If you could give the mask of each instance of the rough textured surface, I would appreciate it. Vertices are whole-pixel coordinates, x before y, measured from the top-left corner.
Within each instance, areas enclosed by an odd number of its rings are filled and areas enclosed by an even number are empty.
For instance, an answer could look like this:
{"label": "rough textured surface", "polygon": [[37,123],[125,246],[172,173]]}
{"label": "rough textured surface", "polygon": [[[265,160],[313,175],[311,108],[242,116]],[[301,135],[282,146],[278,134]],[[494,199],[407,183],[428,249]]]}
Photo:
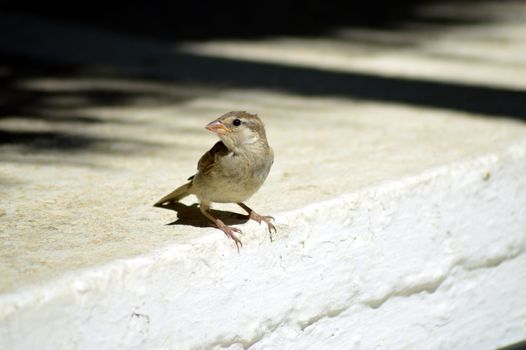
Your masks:
{"label": "rough textured surface", "polygon": [[[82,127],[82,135],[96,139],[86,151],[27,153],[15,146],[4,146],[2,180],[17,186],[6,186],[2,195],[4,204],[2,255],[6,263],[2,265],[2,290],[6,291],[27,283],[38,283],[58,273],[144,252],[171,242],[181,244],[203,234],[211,234],[227,249],[230,244],[219,231],[184,225],[165,225],[176,220],[175,212],[151,207],[155,201],[182,183],[195,172],[197,160],[217,139],[202,126],[224,111],[235,106],[258,112],[267,124],[269,138],[276,155],[275,164],[267,182],[249,203],[260,212],[274,215],[388,180],[417,173],[434,166],[496,150],[509,143],[526,137],[526,128],[515,122],[478,120],[439,111],[419,111],[407,107],[381,106],[335,100],[288,98],[260,93],[252,98],[231,91],[208,98],[197,98],[183,106],[168,106],[165,110],[141,111],[139,106],[128,109],[90,111],[102,119],[101,123]],[[263,227],[247,231],[246,244],[250,244],[252,233],[266,242],[268,236]],[[64,131],[73,134],[80,131],[77,125],[65,125]],[[114,121],[103,122],[105,114]],[[285,224],[278,219],[278,226]]]}
{"label": "rough textured surface", "polygon": [[520,340],[524,337],[526,310],[521,296],[517,294],[526,285],[526,237],[524,230],[526,223],[526,181],[520,176],[526,169],[526,142],[498,153],[429,171],[418,176],[377,186],[279,215],[278,220],[283,224],[280,236],[272,243],[250,230],[249,241],[239,255],[215,235],[201,235],[186,243],[172,244],[132,259],[115,260],[111,264],[66,275],[52,284],[2,296],[3,348],[26,347],[36,344],[50,348],[112,348],[116,341],[127,347],[152,348],[280,348],[330,348],[353,345],[367,349],[375,346],[403,349],[410,347],[490,349]]}
{"label": "rough textured surface", "polygon": [[[251,42],[188,43],[177,47],[12,15],[2,15],[0,45],[16,53],[79,66],[66,67],[23,61],[0,68],[11,113],[0,118],[0,202],[0,348],[113,348],[115,344],[128,348],[298,348],[426,348],[490,349],[526,339],[526,309],[522,290],[526,290],[526,142],[524,77],[524,8],[513,3],[511,14],[493,25],[461,27],[430,42],[422,39],[423,32],[373,33],[342,31],[338,40],[293,40],[289,38]],[[178,213],[150,206],[194,173],[198,157],[217,140],[203,126],[226,111],[237,108],[259,113],[264,121],[277,159],[267,182],[248,204],[260,212],[276,216],[278,232],[271,243],[264,227],[253,223],[242,224],[244,245],[240,254],[221,232],[210,228],[194,206],[178,207]],[[266,64],[248,63],[233,86],[220,84],[222,77],[206,57],[233,58]],[[251,80],[275,72],[277,81],[288,74],[314,79],[277,88],[271,83],[251,86]],[[335,86],[323,71],[376,73],[383,79],[348,76]],[[302,69],[273,68],[276,53],[284,53],[283,60]],[[413,44],[397,50],[392,46],[371,44],[377,42],[414,40]],[[15,25],[37,45],[25,45],[9,27]],[[367,35],[370,44],[351,42],[342,49],[341,40]],[[212,68],[187,74],[186,55],[192,55],[192,66]],[[64,35],[64,29],[84,39],[81,46],[72,45],[73,35]],[[431,102],[427,94],[439,91],[447,97]],[[323,49],[326,60],[311,59]],[[54,44],[75,50],[52,50]],[[232,205],[217,208],[238,211]]]}

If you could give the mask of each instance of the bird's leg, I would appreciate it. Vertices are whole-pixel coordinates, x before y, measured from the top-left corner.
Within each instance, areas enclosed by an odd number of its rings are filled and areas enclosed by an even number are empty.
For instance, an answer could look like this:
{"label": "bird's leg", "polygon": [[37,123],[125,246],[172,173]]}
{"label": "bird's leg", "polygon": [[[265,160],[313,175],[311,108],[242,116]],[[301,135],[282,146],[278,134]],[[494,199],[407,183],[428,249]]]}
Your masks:
{"label": "bird's leg", "polygon": [[242,246],[242,242],[239,239],[234,233],[238,233],[242,234],[242,231],[239,229],[225,225],[220,219],[216,218],[211,214],[209,210],[210,208],[209,204],[201,202],[200,205],[200,211],[210,220],[211,220],[216,227],[224,232],[226,236],[230,238],[235,242],[238,252],[240,247]]}
{"label": "bird's leg", "polygon": [[[266,223],[268,227],[270,233],[272,236],[272,231],[277,232],[276,228],[275,227],[270,220],[275,221],[275,219],[271,216],[262,216],[258,214],[253,210],[249,207],[243,203],[239,202],[238,205],[246,211],[249,215],[249,219],[251,219],[261,224],[262,221]],[[271,235],[271,239],[272,241],[272,237]]]}

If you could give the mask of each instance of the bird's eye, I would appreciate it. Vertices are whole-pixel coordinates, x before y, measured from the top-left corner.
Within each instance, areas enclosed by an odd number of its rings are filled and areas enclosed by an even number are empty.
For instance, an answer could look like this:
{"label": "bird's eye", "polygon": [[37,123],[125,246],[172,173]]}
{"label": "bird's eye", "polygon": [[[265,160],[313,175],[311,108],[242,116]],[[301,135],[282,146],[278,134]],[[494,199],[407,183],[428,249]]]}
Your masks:
{"label": "bird's eye", "polygon": [[233,125],[235,126],[239,126],[241,124],[241,120],[240,119],[236,119],[233,121]]}

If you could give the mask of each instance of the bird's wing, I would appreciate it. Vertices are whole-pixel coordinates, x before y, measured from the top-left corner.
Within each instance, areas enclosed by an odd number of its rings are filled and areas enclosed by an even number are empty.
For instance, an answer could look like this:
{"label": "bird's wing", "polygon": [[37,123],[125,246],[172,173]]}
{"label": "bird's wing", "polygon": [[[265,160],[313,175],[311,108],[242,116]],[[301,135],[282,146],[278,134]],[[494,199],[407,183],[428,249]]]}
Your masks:
{"label": "bird's wing", "polygon": [[216,162],[218,157],[224,155],[228,153],[228,149],[222,141],[218,141],[212,148],[201,157],[198,163],[198,171],[205,174],[210,172]]}

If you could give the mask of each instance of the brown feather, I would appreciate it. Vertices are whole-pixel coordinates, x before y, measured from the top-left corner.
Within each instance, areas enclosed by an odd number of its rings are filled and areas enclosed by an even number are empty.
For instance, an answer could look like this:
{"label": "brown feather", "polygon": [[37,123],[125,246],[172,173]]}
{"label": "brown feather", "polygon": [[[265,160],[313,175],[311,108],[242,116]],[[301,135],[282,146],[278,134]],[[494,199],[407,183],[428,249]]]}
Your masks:
{"label": "brown feather", "polygon": [[190,195],[191,182],[189,182],[179,187],[155,203],[154,206],[162,206],[164,203],[169,202],[175,202],[180,200],[189,195]]}
{"label": "brown feather", "polygon": [[197,168],[198,172],[205,174],[209,173],[214,166],[218,157],[226,155],[229,151],[222,141],[218,141],[213,147],[200,158]]}

